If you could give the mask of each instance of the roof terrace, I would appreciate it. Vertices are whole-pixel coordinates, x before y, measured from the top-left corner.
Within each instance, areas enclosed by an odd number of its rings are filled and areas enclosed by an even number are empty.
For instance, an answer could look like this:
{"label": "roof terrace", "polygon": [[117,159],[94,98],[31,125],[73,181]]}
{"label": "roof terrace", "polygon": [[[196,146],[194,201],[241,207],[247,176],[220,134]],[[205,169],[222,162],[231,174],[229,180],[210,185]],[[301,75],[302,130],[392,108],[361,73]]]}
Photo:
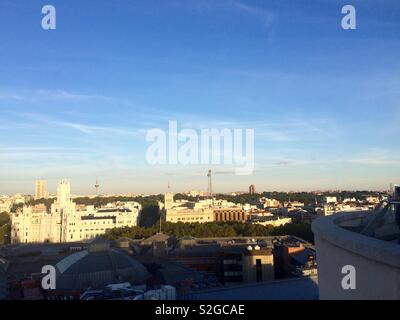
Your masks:
{"label": "roof terrace", "polygon": [[[312,223],[312,229],[314,233],[317,255],[320,299],[400,299],[400,248],[399,239],[400,231],[399,227],[400,203],[396,198],[400,190],[396,190],[390,202],[384,203],[373,211],[367,211],[335,214],[331,216],[318,218]],[[354,275],[355,288],[347,289],[341,284],[348,273],[343,269],[346,265],[354,267]]]}

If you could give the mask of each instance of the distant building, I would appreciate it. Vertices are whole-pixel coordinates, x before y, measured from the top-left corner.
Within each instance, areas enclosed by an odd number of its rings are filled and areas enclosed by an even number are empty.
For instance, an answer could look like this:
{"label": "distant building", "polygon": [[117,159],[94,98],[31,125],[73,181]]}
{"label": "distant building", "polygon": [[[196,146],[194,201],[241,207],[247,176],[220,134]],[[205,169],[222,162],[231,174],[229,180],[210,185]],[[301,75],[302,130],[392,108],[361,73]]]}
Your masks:
{"label": "distant building", "polygon": [[317,214],[320,216],[328,216],[336,213],[336,208],[335,204],[324,204],[323,207],[318,207],[316,210]]}
{"label": "distant building", "polygon": [[34,200],[41,199],[45,198],[44,199],[48,198],[47,186],[47,182],[44,180],[36,180],[35,183],[35,195]]}
{"label": "distant building", "polygon": [[6,212],[10,214],[13,203],[13,199],[11,198],[6,197],[2,197],[1,199],[0,197],[0,213],[2,212]]}
{"label": "distant building", "polygon": [[296,201],[290,201],[292,202],[287,202],[283,205],[286,207],[290,209],[300,209],[304,207],[305,206],[304,202]]}
{"label": "distant building", "polygon": [[164,196],[164,203],[163,205],[164,209],[165,221],[175,223],[179,222],[188,223],[192,223],[196,222],[201,223],[210,222],[214,221],[213,211],[209,205],[205,206],[196,207],[195,204],[191,204],[187,201],[181,202],[174,202],[174,197],[172,192],[167,192]]}
{"label": "distant building", "polygon": [[25,204],[26,200],[24,195],[18,193],[13,196],[13,203],[16,204]]}
{"label": "distant building", "polygon": [[185,194],[193,197],[204,196],[206,195],[205,192],[204,192],[200,190],[190,190],[183,193]]}
{"label": "distant building", "polygon": [[239,206],[234,203],[223,200],[206,199],[195,202],[185,201],[175,202],[172,193],[169,192],[164,195],[164,204],[161,204],[164,208],[165,221],[175,223],[179,222],[188,223],[194,223],[196,222],[201,223],[217,221],[235,221],[244,222],[248,220],[249,214],[245,211],[243,206]]}
{"label": "distant building", "polygon": [[335,203],[333,204],[337,203],[337,197],[335,196],[326,196],[325,199],[324,203],[326,204]]}
{"label": "distant building", "polygon": [[256,193],[256,189],[255,184],[254,186],[253,184],[249,186],[249,193],[250,195],[254,195]]}
{"label": "distant building", "polygon": [[368,201],[365,203],[361,202],[354,199],[355,200],[351,200],[340,202],[342,203],[324,203],[322,207],[317,207],[316,209],[316,213],[320,216],[328,216],[339,213],[343,212],[362,211],[368,211],[373,210],[376,204],[372,203],[371,205]]}
{"label": "distant building", "polygon": [[266,198],[262,197],[264,198],[260,198],[260,201],[262,205],[262,207],[267,208],[277,208],[281,205],[279,201],[275,199],[270,199]]}
{"label": "distant building", "polygon": [[366,198],[366,201],[369,203],[374,204],[378,204],[380,202],[380,198],[376,196],[370,196]]}

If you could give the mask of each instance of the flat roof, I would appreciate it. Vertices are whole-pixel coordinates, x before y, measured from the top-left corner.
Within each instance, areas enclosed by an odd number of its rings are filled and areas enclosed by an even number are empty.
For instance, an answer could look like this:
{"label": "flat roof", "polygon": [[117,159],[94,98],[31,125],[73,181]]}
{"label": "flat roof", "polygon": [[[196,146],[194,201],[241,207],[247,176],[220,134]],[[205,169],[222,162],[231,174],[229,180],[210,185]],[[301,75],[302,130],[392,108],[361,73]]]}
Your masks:
{"label": "flat roof", "polygon": [[311,277],[306,277],[271,281],[273,282],[268,282],[244,285],[216,289],[200,292],[196,292],[184,298],[191,300],[319,300],[318,279],[315,275]]}

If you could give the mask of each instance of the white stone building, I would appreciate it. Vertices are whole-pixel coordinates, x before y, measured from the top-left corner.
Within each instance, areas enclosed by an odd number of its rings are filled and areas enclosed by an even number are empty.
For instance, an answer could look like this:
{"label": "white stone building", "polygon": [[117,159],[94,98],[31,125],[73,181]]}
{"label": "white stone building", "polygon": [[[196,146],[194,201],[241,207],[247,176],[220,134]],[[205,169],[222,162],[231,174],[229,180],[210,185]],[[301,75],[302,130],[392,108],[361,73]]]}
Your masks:
{"label": "white stone building", "polygon": [[160,209],[163,209],[163,219],[167,222],[178,223],[176,222],[191,223],[202,223],[218,221],[241,221],[243,222],[247,220],[248,214],[247,212],[256,207],[249,204],[242,205],[222,199],[205,199],[194,202],[183,200],[175,201],[173,193],[167,192],[164,197],[164,203],[159,202]]}
{"label": "white stone building", "polygon": [[134,204],[130,203],[129,206],[100,208],[96,210],[93,206],[87,206],[85,210],[77,209],[76,204],[72,201],[69,181],[63,180],[59,182],[57,192],[57,198],[51,206],[50,212],[47,211],[45,206],[24,206],[22,210],[11,215],[12,226],[11,233],[11,241],[13,244],[18,243],[38,243],[49,242],[53,243],[74,242],[92,238],[105,233],[109,229],[127,226],[129,227],[137,225],[138,216],[140,209],[140,204]]}

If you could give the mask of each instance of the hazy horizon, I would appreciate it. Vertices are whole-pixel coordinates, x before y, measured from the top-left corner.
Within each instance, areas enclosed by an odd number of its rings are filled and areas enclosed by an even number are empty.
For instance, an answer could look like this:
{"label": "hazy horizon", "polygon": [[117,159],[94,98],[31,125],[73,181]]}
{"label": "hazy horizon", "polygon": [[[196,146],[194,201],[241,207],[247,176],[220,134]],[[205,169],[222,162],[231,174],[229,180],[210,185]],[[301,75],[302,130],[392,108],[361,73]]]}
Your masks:
{"label": "hazy horizon", "polygon": [[[194,190],[206,193],[207,191],[207,187],[201,188],[190,188],[190,187],[178,189],[170,184],[170,188],[167,184],[163,189],[161,188],[156,190],[142,191],[123,190],[118,192],[109,188],[104,188],[100,182],[99,196],[114,195],[140,194],[145,195],[153,195],[162,194],[166,192],[182,193]],[[381,189],[337,189],[333,188],[319,189],[318,188],[314,189],[277,189],[271,188],[267,189],[259,188],[256,184],[256,193],[271,192],[288,192],[286,193],[295,192],[318,192],[351,191],[359,191],[382,192],[388,191],[389,187]],[[71,193],[75,196],[93,196],[97,195],[94,185],[89,187],[80,188],[75,185],[73,181],[69,180],[71,184]],[[0,196],[3,195],[12,196],[18,193],[25,195],[34,195],[34,182],[33,180],[31,188],[23,189],[26,191],[8,192],[0,192]],[[215,190],[213,182],[213,194],[223,194],[239,192],[244,193],[248,192],[249,185],[240,189],[222,190]],[[55,196],[56,194],[58,180],[52,180],[50,181],[46,180],[47,184],[47,190],[50,196]],[[76,190],[87,190],[89,191],[86,191],[77,192]]]}

